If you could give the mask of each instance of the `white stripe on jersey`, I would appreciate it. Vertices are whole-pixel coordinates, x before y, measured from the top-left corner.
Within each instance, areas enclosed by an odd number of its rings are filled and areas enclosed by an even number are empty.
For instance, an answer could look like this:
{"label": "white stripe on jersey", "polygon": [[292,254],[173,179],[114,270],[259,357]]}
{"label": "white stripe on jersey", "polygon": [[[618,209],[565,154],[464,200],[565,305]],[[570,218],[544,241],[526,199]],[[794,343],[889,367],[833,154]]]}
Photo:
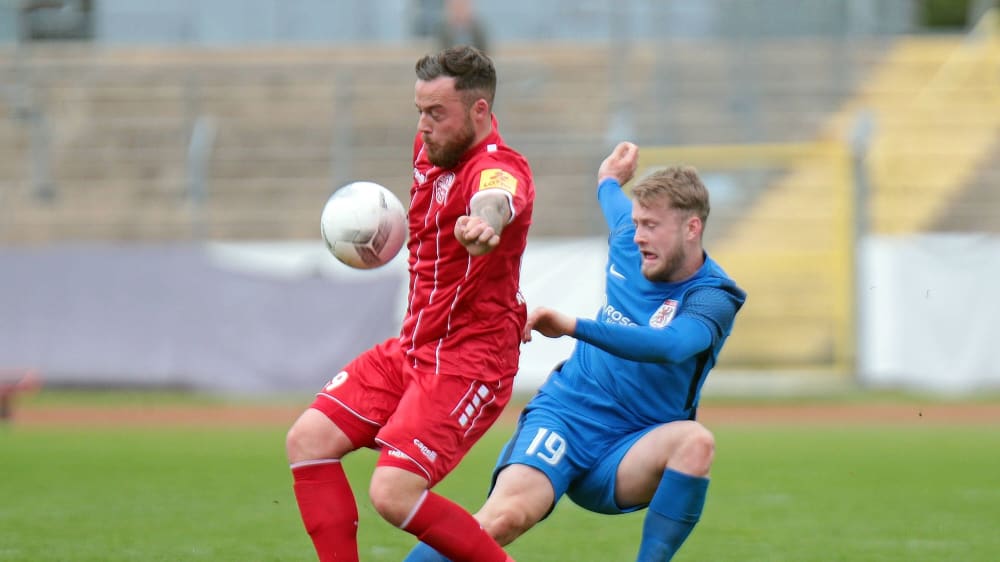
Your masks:
{"label": "white stripe on jersey", "polygon": [[[440,249],[441,241],[441,232],[439,220],[440,216],[440,211],[435,214],[435,225],[437,232],[435,237],[436,253],[436,257],[434,269],[434,286],[428,299],[427,305],[429,306],[432,303],[438,288],[438,267],[440,263],[441,255]],[[434,373],[438,375],[440,363],[438,351],[436,348],[435,355]],[[440,347],[440,342],[438,347]]]}
{"label": "white stripe on jersey", "polygon": [[[412,281],[410,285],[408,309],[412,315],[414,308],[413,303],[416,293],[417,280],[419,276],[420,252],[422,247],[423,239],[421,238],[418,242],[415,254],[416,258],[413,269]],[[417,315],[413,330],[411,334],[411,345],[409,352],[415,351],[415,346],[416,338],[421,322],[423,313],[426,307],[422,307]],[[431,217],[429,212],[425,213],[423,228],[426,228]],[[440,235],[440,228],[438,222],[438,215],[434,215],[435,223],[438,229],[438,233],[435,238],[437,240]],[[419,364],[414,356],[413,363],[415,369]],[[436,249],[436,258],[440,256],[439,250]],[[439,260],[435,260],[435,278],[437,264]],[[433,291],[432,293],[429,302],[433,301]],[[435,286],[437,281],[435,280]]]}
{"label": "white stripe on jersey", "polygon": [[[413,263],[413,277],[410,283],[410,294],[408,310],[410,314],[413,314],[413,300],[417,293],[417,280],[420,275],[420,249],[425,245],[422,237],[417,243],[417,247],[414,254],[416,258]],[[417,320],[413,324],[413,333],[410,334],[410,348],[408,355],[413,355],[412,352],[416,350],[415,342],[417,341],[417,334],[420,330],[420,321],[423,319],[425,307],[421,307],[417,315]],[[430,205],[424,215],[424,228],[427,228],[427,224],[430,220]],[[413,367],[417,368],[417,360],[415,356],[413,359]],[[438,224],[436,215],[434,224]],[[438,234],[440,237],[440,226]],[[423,151],[422,145],[420,150]]]}
{"label": "white stripe on jersey", "polygon": [[439,210],[434,216],[434,222],[436,230],[435,241],[434,279],[433,288],[429,296],[428,297],[427,306],[429,306],[434,302],[434,298],[438,290],[439,280],[439,268],[441,261],[441,229],[439,220],[441,212]]}
{"label": "white stripe on jersey", "polygon": [[450,335],[451,321],[452,317],[457,305],[465,281],[469,279],[469,275],[471,271],[472,258],[472,254],[467,254],[467,268],[463,279],[463,283],[459,283],[455,290],[455,294],[451,305],[446,323],[446,330],[444,336],[439,340],[435,350],[435,374],[438,374],[438,370],[440,365],[439,353],[445,339]]}

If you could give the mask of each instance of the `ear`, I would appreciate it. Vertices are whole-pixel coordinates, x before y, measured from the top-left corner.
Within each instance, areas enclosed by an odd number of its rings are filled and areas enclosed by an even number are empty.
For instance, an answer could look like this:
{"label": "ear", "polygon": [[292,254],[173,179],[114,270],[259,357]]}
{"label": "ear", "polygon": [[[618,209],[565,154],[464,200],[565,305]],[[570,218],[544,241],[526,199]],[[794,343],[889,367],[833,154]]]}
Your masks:
{"label": "ear", "polygon": [[488,102],[483,98],[478,98],[473,104],[471,108],[472,115],[478,118],[484,118],[490,116],[490,110]]}
{"label": "ear", "polygon": [[686,222],[686,235],[689,240],[699,240],[702,234],[704,224],[698,216],[690,216]]}

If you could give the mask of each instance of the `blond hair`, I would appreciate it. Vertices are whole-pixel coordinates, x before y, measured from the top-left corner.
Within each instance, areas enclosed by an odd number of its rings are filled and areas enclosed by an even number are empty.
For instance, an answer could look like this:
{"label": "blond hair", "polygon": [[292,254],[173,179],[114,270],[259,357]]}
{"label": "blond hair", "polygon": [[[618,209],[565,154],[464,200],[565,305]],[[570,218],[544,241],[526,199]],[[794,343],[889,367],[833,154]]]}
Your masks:
{"label": "blond hair", "polygon": [[703,224],[707,221],[710,211],[709,193],[699,177],[696,169],[689,166],[671,166],[654,172],[640,179],[632,188],[632,196],[641,206],[648,207],[663,201],[670,208],[687,212],[700,218]]}

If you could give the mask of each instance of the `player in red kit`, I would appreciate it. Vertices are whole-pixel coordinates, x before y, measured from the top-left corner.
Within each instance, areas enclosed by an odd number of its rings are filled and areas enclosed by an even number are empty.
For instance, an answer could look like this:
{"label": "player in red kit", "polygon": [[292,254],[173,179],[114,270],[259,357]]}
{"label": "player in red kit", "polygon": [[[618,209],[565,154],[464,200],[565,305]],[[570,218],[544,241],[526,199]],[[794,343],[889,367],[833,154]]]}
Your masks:
{"label": "player in red kit", "polygon": [[491,60],[473,47],[458,46],[421,58],[416,65],[415,102],[418,114],[409,218],[409,300],[400,335],[365,351],[337,373],[290,429],[286,444],[300,513],[321,561],[358,561],[356,500],[340,463],[343,456],[358,448],[369,447],[381,450],[368,492],[374,507],[387,521],[422,540],[454,561],[501,562],[511,559],[465,509],[430,490],[457,465],[500,414],[510,398],[527,311],[519,293],[520,266],[532,213],[535,188],[527,161],[502,141],[492,109],[497,77]]}

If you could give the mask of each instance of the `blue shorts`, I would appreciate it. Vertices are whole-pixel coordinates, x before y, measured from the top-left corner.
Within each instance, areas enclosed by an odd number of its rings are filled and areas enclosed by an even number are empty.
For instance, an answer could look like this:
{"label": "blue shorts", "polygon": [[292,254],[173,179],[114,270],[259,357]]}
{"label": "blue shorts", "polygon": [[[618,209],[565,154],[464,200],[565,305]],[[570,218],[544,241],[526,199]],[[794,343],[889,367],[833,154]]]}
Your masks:
{"label": "blue shorts", "polygon": [[539,394],[532,399],[521,414],[515,433],[501,452],[493,473],[494,485],[499,472],[505,467],[512,464],[528,465],[542,471],[550,481],[555,492],[554,505],[565,493],[576,505],[593,512],[607,514],[629,513],[644,508],[647,504],[620,507],[615,501],[615,486],[618,467],[628,450],[642,437],[657,426],[652,426],[629,432],[618,430],[600,422],[580,415],[545,394]]}

